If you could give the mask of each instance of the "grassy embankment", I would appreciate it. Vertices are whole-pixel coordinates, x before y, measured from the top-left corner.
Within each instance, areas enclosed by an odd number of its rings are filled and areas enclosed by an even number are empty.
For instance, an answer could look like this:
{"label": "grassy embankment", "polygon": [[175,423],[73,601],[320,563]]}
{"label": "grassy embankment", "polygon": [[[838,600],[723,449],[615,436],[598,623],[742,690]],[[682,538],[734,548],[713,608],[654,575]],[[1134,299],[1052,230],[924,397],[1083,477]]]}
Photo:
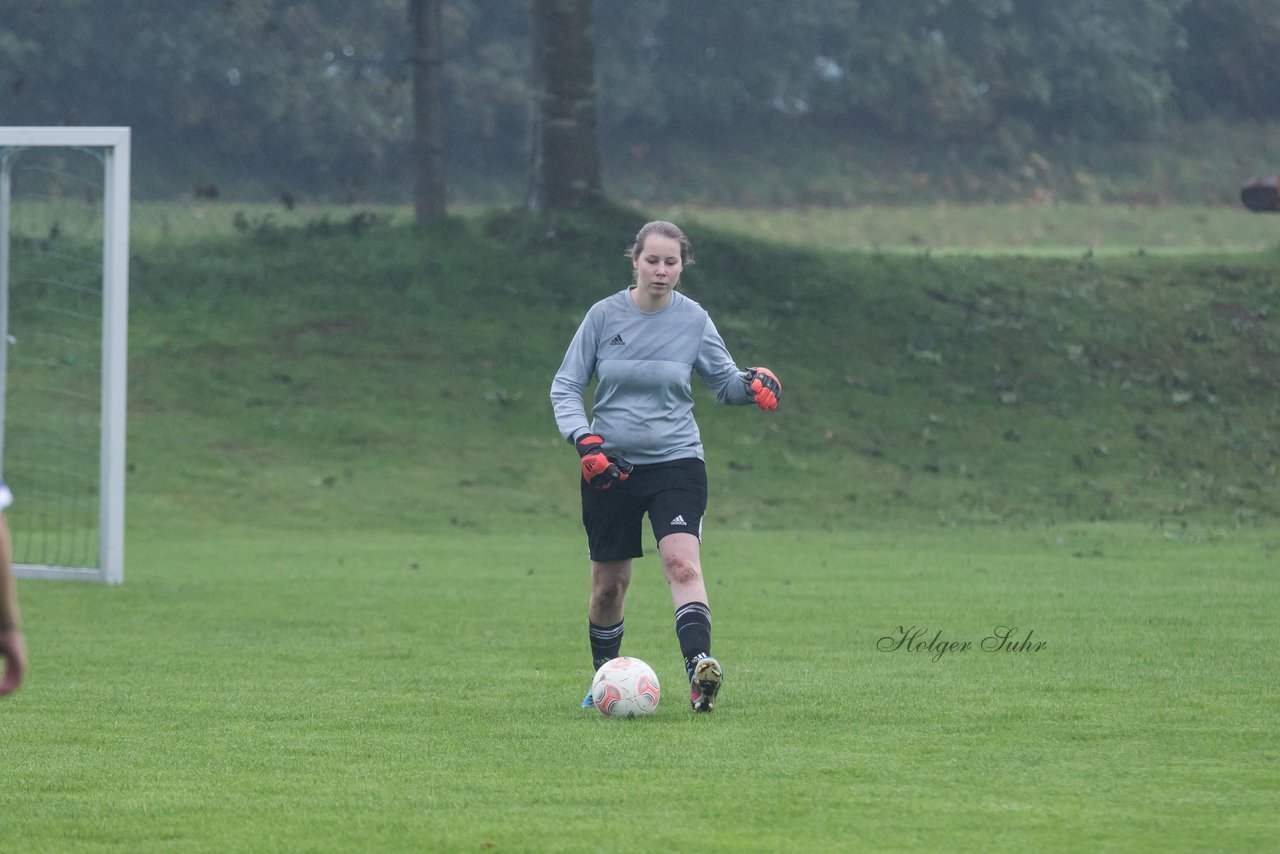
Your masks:
{"label": "grassy embankment", "polygon": [[[700,262],[686,273],[684,288],[709,309],[739,363],[772,365],[785,383],[785,405],[772,416],[699,404],[716,491],[712,520],[734,526],[848,526],[891,520],[936,523],[1122,519],[1148,524],[1255,525],[1280,510],[1274,487],[1280,400],[1276,393],[1276,253],[1046,258],[815,251],[691,225]],[[209,241],[141,240],[135,247],[131,370],[131,500],[194,503],[202,514],[263,521],[263,507],[289,508],[282,516],[302,524],[454,526],[561,523],[573,514],[572,461],[551,420],[545,392],[564,347],[586,307],[628,280],[622,248],[641,216],[620,212],[545,224],[506,214],[455,220],[426,233],[325,217],[291,228],[252,214],[244,233]]]}

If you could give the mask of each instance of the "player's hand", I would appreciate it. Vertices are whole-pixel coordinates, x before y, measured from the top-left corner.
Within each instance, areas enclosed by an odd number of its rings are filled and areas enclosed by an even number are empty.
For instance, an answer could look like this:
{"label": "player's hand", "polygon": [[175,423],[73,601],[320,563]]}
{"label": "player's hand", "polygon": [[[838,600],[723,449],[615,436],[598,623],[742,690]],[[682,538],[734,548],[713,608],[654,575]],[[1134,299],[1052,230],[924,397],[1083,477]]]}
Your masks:
{"label": "player's hand", "polygon": [[583,479],[594,489],[609,489],[616,483],[626,481],[635,466],[618,455],[606,455],[603,451],[603,438],[594,434],[587,434],[577,440],[576,447],[580,455]]}
{"label": "player's hand", "polygon": [[775,374],[767,368],[761,367],[753,367],[740,376],[748,386],[755,402],[763,410],[775,410],[781,397],[781,384]]}
{"label": "player's hand", "polygon": [[20,631],[16,630],[0,631],[0,692],[0,696],[7,695],[17,690],[23,679],[27,661],[23,637]]}

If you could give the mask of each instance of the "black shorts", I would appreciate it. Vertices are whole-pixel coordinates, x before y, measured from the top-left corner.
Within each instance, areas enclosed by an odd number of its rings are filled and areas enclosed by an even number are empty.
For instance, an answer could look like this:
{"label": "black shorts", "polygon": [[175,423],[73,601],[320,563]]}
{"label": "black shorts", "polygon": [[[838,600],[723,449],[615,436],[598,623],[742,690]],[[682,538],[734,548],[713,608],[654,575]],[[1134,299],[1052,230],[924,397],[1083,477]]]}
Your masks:
{"label": "black shorts", "polygon": [[583,525],[587,533],[590,559],[599,562],[616,561],[642,557],[642,518],[647,511],[656,542],[671,533],[690,533],[701,539],[702,520],[706,510],[708,493],[705,463],[701,459],[691,458],[656,464],[636,465],[627,481],[616,484],[608,490],[593,490],[583,481],[581,485]]}

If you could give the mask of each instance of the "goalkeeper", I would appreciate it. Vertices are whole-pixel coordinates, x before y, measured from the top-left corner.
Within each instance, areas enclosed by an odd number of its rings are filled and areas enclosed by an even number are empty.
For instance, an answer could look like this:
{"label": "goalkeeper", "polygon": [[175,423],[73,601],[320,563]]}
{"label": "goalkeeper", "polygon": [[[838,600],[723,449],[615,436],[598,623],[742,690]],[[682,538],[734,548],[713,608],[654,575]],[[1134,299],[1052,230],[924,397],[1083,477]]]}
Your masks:
{"label": "goalkeeper", "polygon": [[12,570],[11,543],[4,510],[11,502],[11,492],[0,477],[0,661],[3,665],[3,670],[0,674],[0,696],[10,694],[20,686],[26,667],[26,655]]}
{"label": "goalkeeper", "polygon": [[[619,654],[624,626],[624,600],[631,579],[633,558],[642,557],[642,520],[647,512],[675,609],[675,629],[690,681],[692,709],[711,712],[721,683],[721,666],[711,655],[711,616],[700,560],[701,527],[707,501],[707,477],[699,431],[693,416],[691,376],[695,371],[715,393],[719,403],[776,408],[782,387],[768,368],[738,369],[705,309],[676,291],[683,268],[693,262],[690,242],[678,226],[657,220],[643,226],[629,252],[633,269],[633,285],[594,304],[579,327],[552,382],[551,399],[559,431],[579,452],[582,472],[581,493],[583,523],[587,534],[592,577],[588,611],[593,670]],[[587,418],[584,395],[595,376],[593,420]],[[582,706],[592,706],[590,692]]]}

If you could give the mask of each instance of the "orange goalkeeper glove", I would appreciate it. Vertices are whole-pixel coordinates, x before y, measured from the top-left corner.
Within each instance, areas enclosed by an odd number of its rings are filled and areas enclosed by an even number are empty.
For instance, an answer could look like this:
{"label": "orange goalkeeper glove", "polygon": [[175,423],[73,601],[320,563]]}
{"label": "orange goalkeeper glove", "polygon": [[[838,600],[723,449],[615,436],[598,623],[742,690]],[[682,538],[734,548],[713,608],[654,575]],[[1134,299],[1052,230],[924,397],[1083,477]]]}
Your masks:
{"label": "orange goalkeeper glove", "polygon": [[748,370],[741,378],[749,387],[751,395],[761,410],[775,410],[781,397],[781,383],[773,372],[763,367],[755,367]]}
{"label": "orange goalkeeper glove", "polygon": [[603,438],[594,434],[586,434],[578,439],[575,445],[580,455],[582,474],[584,479],[592,489],[610,489],[615,483],[626,481],[635,466],[618,455],[606,455],[603,451]]}

